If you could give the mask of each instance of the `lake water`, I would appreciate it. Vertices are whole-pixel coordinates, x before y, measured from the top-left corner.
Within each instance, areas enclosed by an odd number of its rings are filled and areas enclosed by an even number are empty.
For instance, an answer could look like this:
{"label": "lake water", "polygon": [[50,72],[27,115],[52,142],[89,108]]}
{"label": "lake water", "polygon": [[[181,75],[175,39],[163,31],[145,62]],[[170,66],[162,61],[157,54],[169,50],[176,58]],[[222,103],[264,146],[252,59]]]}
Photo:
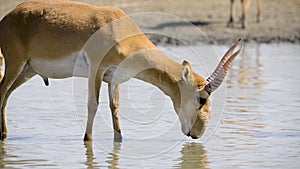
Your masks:
{"label": "lake water", "polygon": [[[183,135],[180,129],[180,125],[169,98],[156,88],[139,80],[131,80],[121,86],[121,126],[124,139],[122,143],[114,143],[113,138],[110,112],[108,104],[107,88],[106,84],[102,87],[100,104],[94,127],[94,139],[93,144],[85,145],[82,140],[84,131],[86,114],[87,80],[79,78],[60,80],[50,79],[50,86],[46,88],[40,76],[33,78],[13,93],[7,106],[8,138],[0,143],[0,168],[129,168],[292,168],[300,168],[300,91],[299,84],[300,46],[293,44],[246,44],[243,52],[235,61],[225,84],[212,95],[212,115],[210,125],[200,140],[194,140]],[[160,47],[164,52],[180,63],[184,58],[190,61],[195,71],[206,77],[212,72],[222,54],[227,50],[229,46],[219,46],[199,45],[190,47]]]}

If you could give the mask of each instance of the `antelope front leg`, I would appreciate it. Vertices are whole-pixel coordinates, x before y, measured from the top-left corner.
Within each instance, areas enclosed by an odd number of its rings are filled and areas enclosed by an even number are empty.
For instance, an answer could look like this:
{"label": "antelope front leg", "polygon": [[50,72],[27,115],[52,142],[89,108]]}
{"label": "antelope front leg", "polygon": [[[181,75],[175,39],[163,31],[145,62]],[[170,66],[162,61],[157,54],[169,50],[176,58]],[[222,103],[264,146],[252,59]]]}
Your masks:
{"label": "antelope front leg", "polygon": [[258,0],[257,3],[257,21],[258,23],[261,22],[262,14],[262,4],[261,0]]}
{"label": "antelope front leg", "polygon": [[229,20],[227,24],[227,27],[233,28],[234,26],[235,16],[236,18],[235,14],[236,16],[235,11],[235,2],[236,1],[232,0],[230,2],[230,16]]}
{"label": "antelope front leg", "polygon": [[[99,96],[102,80],[102,73],[98,72],[93,75],[89,77],[88,86],[88,116],[87,121],[85,134],[84,139],[84,141],[92,141],[92,132],[93,124],[97,109],[98,109],[99,100]],[[90,72],[95,72],[92,70],[90,70]]]}
{"label": "antelope front leg", "polygon": [[247,24],[248,10],[251,3],[251,0],[243,0],[241,1],[242,3],[242,29],[245,29],[247,26]]}
{"label": "antelope front leg", "polygon": [[117,142],[122,142],[122,138],[120,126],[119,117],[119,85],[115,85],[110,83],[108,86],[109,98],[110,107],[112,115],[112,119],[114,132],[114,141]]}

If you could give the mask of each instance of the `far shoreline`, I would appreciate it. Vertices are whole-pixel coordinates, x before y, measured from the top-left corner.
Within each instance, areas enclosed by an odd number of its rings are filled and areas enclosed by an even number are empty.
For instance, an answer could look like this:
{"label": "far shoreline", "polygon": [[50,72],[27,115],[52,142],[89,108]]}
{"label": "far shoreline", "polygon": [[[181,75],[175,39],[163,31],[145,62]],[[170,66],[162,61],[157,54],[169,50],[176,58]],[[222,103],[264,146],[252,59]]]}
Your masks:
{"label": "far shoreline", "polygon": [[[153,12],[165,13],[166,14],[173,15],[191,23],[203,32],[204,36],[199,38],[195,37],[191,30],[192,28],[180,22],[174,22],[168,23],[163,17],[155,16],[150,20],[145,18],[137,25],[149,24],[150,21],[156,32],[165,32],[173,34],[179,34],[187,40],[186,43],[190,45],[202,43],[208,44],[225,45],[231,44],[237,39],[241,38],[244,43],[264,43],[268,44],[273,43],[289,43],[300,44],[300,1],[298,0],[277,1],[271,0],[266,0],[262,1],[262,21],[259,23],[256,22],[256,1],[252,1],[249,11],[247,29],[242,29],[238,19],[241,15],[241,6],[240,1],[237,1],[236,8],[237,20],[234,24],[235,28],[228,28],[227,23],[229,19],[229,10],[230,0],[209,0],[211,1],[203,0],[176,0],[176,3],[172,0],[166,0],[162,1],[156,0],[148,1],[132,0],[128,1],[112,0],[103,0],[99,1],[91,0],[76,0],[81,2],[99,6],[112,6],[117,7],[125,11],[129,15],[133,15],[138,13]],[[28,0],[12,0],[8,1],[0,1],[0,18],[2,18],[17,5]],[[158,45],[163,45],[167,44],[172,45],[180,45],[181,42],[175,39],[157,34],[153,36],[148,36],[152,42]],[[157,23],[164,24],[163,26],[155,25]]]}

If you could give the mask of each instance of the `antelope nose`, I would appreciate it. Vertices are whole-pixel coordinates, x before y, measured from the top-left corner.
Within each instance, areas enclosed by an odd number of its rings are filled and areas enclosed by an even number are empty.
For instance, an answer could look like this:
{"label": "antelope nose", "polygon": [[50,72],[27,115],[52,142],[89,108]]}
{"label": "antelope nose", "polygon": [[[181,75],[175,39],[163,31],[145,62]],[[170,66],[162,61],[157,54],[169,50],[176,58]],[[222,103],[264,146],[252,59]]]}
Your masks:
{"label": "antelope nose", "polygon": [[190,131],[187,135],[187,136],[192,138],[193,139],[198,139],[200,137],[198,136],[191,135]]}

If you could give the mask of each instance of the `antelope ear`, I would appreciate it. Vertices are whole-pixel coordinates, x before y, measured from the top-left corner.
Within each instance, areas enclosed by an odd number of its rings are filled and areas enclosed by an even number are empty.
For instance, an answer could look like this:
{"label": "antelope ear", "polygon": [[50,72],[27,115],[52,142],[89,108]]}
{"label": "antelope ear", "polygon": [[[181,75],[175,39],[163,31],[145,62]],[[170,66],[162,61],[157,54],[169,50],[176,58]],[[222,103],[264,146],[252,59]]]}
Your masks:
{"label": "antelope ear", "polygon": [[186,83],[191,83],[193,78],[192,73],[192,71],[190,63],[188,61],[184,60],[182,64],[184,66],[182,74],[182,80]]}

